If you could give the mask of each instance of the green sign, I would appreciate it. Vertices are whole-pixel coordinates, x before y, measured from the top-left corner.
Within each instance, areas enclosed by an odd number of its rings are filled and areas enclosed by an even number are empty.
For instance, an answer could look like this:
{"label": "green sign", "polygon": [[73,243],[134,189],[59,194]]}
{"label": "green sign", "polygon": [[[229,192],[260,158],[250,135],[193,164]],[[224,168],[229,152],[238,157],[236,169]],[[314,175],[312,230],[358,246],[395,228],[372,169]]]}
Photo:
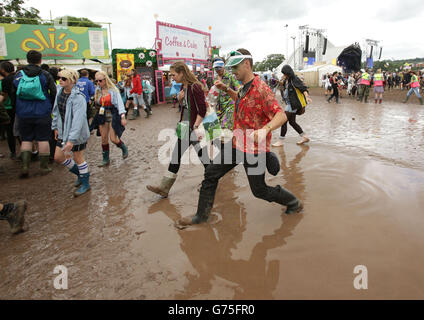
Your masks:
{"label": "green sign", "polygon": [[26,59],[27,52],[31,50],[35,50],[42,53],[44,59],[109,59],[109,54],[107,30],[98,28],[76,27],[69,27],[49,25],[35,25],[3,24],[0,23],[0,59],[6,60],[19,59]]}

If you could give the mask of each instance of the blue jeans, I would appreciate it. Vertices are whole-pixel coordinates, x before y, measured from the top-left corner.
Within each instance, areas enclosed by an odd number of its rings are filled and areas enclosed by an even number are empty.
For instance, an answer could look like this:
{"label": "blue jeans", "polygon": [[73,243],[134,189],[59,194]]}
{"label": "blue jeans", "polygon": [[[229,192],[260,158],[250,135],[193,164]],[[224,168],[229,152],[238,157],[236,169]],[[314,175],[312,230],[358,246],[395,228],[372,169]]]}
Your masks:
{"label": "blue jeans", "polygon": [[407,96],[408,97],[409,97],[413,94],[411,93],[415,93],[415,94],[419,99],[422,98],[422,97],[419,92],[419,87],[415,87],[417,88],[412,88],[408,91]]}

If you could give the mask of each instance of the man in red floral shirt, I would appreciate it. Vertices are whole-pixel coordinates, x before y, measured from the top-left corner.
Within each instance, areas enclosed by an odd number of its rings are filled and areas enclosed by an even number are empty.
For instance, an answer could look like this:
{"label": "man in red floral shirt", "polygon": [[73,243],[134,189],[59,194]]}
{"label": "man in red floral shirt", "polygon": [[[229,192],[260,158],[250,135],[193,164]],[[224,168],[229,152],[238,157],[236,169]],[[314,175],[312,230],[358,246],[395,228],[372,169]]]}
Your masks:
{"label": "man in red floral shirt", "polygon": [[265,184],[265,172],[267,165],[267,155],[270,151],[270,146],[272,135],[272,131],[282,126],[287,120],[286,116],[268,85],[257,76],[253,75],[253,61],[250,52],[245,49],[240,49],[232,53],[225,67],[231,67],[233,73],[244,85],[238,92],[234,91],[220,81],[215,82],[216,87],[228,93],[236,103],[234,118],[234,137],[232,143],[226,145],[220,154],[206,170],[204,179],[200,192],[197,212],[195,216],[184,218],[178,222],[179,226],[184,226],[206,222],[212,208],[219,179],[239,164],[243,163],[249,181],[250,187],[255,197],[271,202],[275,202],[287,207],[286,214],[299,213],[303,208],[302,203],[291,193],[280,186],[272,187]]}

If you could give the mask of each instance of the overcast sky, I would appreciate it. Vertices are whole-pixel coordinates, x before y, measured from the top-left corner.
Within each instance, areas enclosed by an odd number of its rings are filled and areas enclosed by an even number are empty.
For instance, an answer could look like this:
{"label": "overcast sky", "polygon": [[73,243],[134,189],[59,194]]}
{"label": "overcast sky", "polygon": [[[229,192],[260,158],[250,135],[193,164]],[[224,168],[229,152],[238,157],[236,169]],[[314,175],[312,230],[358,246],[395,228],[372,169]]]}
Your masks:
{"label": "overcast sky", "polygon": [[[298,27],[306,24],[313,28],[324,29],[329,40],[336,46],[346,46],[356,42],[363,43],[364,39],[380,40],[383,51],[382,59],[395,59],[424,57],[424,38],[421,33],[424,13],[424,0],[355,0],[351,1],[341,0],[298,0],[294,1],[280,0],[216,0],[212,1],[196,0],[157,0],[153,1],[119,0],[78,0],[66,1],[60,0],[50,1],[28,0],[25,6],[38,8],[42,18],[50,18],[50,10],[53,18],[65,15],[90,18],[94,22],[112,22],[112,40],[113,48],[153,47],[156,34],[155,21],[155,13],[160,21],[190,27],[208,32],[211,25],[212,45],[221,45],[223,53],[242,47],[250,50],[255,61],[261,60],[271,53],[286,53],[286,34],[298,37]],[[293,50],[293,41],[289,40],[289,55]],[[283,28],[287,23],[289,28]]]}

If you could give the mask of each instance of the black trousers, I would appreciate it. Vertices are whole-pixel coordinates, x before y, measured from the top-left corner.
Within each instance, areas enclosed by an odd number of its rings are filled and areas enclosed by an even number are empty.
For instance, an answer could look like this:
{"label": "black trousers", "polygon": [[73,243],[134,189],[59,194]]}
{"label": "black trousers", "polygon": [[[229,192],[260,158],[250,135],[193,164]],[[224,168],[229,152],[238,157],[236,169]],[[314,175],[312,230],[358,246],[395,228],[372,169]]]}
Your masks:
{"label": "black trousers", "polygon": [[330,102],[334,96],[336,99],[337,104],[339,101],[339,91],[337,87],[333,87],[333,92],[332,94],[328,100]]}
{"label": "black trousers", "polygon": [[181,163],[181,159],[184,154],[189,147],[193,145],[196,151],[198,156],[205,168],[210,164],[210,160],[208,156],[207,147],[201,148],[199,144],[199,141],[195,140],[188,141],[184,140],[178,139],[174,147],[172,154],[171,162],[168,168],[168,171],[177,174],[179,170]]}
{"label": "black trousers", "polygon": [[[288,122],[295,131],[300,135],[301,135],[304,133],[302,128],[300,126],[296,121],[296,113],[286,112],[286,115],[288,119]],[[281,128],[280,136],[283,137],[285,137],[287,133],[288,123],[287,125],[287,121]]]}
{"label": "black trousers", "polygon": [[206,169],[205,176],[200,192],[197,212],[196,215],[202,217],[209,215],[213,205],[217,187],[220,178],[233,169],[239,164],[243,164],[249,183],[252,192],[255,197],[270,202],[275,202],[285,206],[295,204],[298,200],[294,195],[280,186],[272,187],[268,186],[265,182],[266,160],[266,154],[254,155],[247,154],[236,149],[232,148],[232,141],[228,144],[224,145],[224,149],[220,153]]}

